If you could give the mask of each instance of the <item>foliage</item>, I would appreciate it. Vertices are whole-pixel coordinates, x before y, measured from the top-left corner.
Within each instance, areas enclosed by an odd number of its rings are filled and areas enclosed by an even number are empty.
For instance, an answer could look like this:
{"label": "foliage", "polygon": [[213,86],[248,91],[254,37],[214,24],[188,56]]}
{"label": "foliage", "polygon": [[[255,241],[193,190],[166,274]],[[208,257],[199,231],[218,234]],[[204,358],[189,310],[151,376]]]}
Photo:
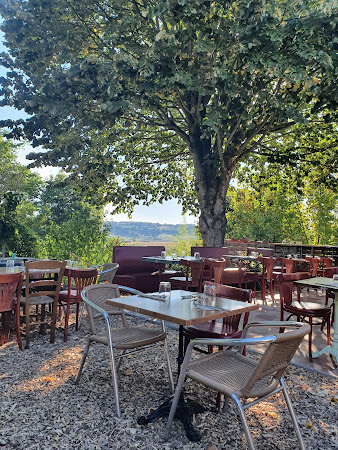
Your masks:
{"label": "foliage", "polygon": [[[0,11],[5,19],[2,26],[10,52],[2,55],[2,64],[8,68],[7,77],[1,79],[3,103],[25,109],[30,116],[27,120],[3,123],[11,128],[10,137],[27,137],[35,146],[40,144],[50,151],[36,156],[36,164],[57,164],[73,174],[73,180],[87,190],[87,195],[95,202],[115,201],[117,210],[131,211],[141,200],[149,203],[174,197],[183,203],[184,210],[200,211],[200,230],[205,245],[222,245],[226,225],[226,194],[234,170],[249,153],[263,149],[272,138],[277,140],[286,129],[315,115],[328,121],[332,120],[328,112],[336,110],[337,102],[337,6],[335,0],[283,0],[268,2],[264,0],[214,0],[156,0],[152,1],[88,0],[25,1],[3,0]],[[294,152],[284,154],[287,159],[297,157]],[[278,147],[272,147],[273,156],[279,154]]]}
{"label": "foliage", "polygon": [[176,237],[174,237],[174,244],[170,248],[171,253],[176,253],[180,257],[184,251],[188,255],[190,255],[190,250],[192,246],[201,246],[202,242],[200,237],[195,237],[193,234],[189,233],[187,225],[184,224],[179,227],[179,235]]}
{"label": "foliage", "polygon": [[[17,146],[13,144],[10,140],[6,140],[0,133],[0,158],[1,162],[0,169],[0,244],[9,251],[19,254],[23,254],[32,256],[36,256],[36,238],[34,230],[29,225],[30,215],[34,215],[36,209],[33,200],[39,190],[41,183],[40,177],[21,164],[16,161],[17,151]],[[29,210],[29,214],[21,212]]]}
{"label": "foliage", "polygon": [[[251,164],[243,165],[238,172],[238,180],[242,183],[236,188],[232,188],[230,193],[233,212],[229,214],[227,236],[239,238],[244,235],[251,239],[277,242],[288,241],[300,241],[311,244],[337,245],[338,227],[338,212],[337,208],[338,196],[336,190],[332,187],[319,182],[316,173],[320,174],[319,170],[315,169],[306,176],[300,163],[297,172],[288,165],[268,164],[267,160],[251,158]],[[299,176],[300,172],[302,176],[301,181]]]}

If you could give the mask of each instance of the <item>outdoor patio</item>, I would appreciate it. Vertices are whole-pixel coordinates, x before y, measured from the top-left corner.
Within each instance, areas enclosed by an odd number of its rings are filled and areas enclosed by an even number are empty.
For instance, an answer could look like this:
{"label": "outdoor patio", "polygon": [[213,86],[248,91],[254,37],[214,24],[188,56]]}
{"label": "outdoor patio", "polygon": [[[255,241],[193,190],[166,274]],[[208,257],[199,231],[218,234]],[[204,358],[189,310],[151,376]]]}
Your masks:
{"label": "outdoor patio", "polygon": [[[188,440],[180,423],[175,420],[169,442],[162,441],[166,418],[144,427],[137,424],[137,418],[156,406],[170,393],[163,353],[157,349],[141,353],[122,362],[119,379],[122,419],[116,419],[107,349],[97,344],[91,351],[80,383],[77,387],[74,382],[86,341],[88,324],[86,319],[77,333],[74,328],[74,317],[71,317],[68,341],[64,344],[62,324],[58,323],[55,344],[50,344],[48,335],[33,334],[30,349],[19,352],[14,338],[0,349],[1,370],[0,375],[0,390],[2,410],[0,421],[0,445],[7,449],[50,449],[54,448],[85,449],[137,448],[142,449],[246,449],[244,434],[235,410],[231,405],[226,414],[209,411],[196,416],[196,426],[202,435],[201,443],[193,443]],[[306,369],[298,366],[290,366],[285,376],[307,449],[334,449],[338,446],[337,411],[338,400],[336,376],[338,372],[328,369],[329,361],[322,355],[311,367],[304,356],[307,346],[303,343],[295,362],[306,365]],[[297,440],[280,393],[279,394],[268,401],[251,408],[248,413],[249,422],[257,449],[297,449]],[[215,406],[215,393],[193,384],[187,388],[188,396],[208,407]],[[176,370],[177,333],[169,327],[169,343],[173,369]],[[277,304],[267,311],[265,307],[251,315],[249,319],[254,320],[279,312]],[[129,324],[142,324],[143,318],[128,316]],[[308,369],[319,368],[325,375]]]}

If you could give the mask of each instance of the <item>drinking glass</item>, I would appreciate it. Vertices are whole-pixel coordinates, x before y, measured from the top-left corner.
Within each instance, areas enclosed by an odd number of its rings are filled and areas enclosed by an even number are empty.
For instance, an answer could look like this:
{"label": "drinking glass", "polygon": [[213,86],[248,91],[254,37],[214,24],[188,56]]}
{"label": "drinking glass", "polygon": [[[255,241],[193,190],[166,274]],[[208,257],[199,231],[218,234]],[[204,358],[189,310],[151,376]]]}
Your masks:
{"label": "drinking glass", "polygon": [[8,259],[6,262],[6,271],[9,272],[14,272],[14,264],[15,260],[13,259]]}
{"label": "drinking glass", "polygon": [[208,305],[213,305],[215,301],[216,297],[216,286],[214,285],[204,285],[204,291],[203,295],[205,303],[210,304]]}
{"label": "drinking glass", "polygon": [[338,284],[338,274],[333,274],[333,279],[335,284]]}
{"label": "drinking glass", "polygon": [[165,296],[166,300],[170,300],[171,288],[171,283],[169,282],[160,282],[159,287],[159,293]]}
{"label": "drinking glass", "polygon": [[200,259],[200,253],[199,252],[195,252],[194,254],[194,258],[196,259]]}
{"label": "drinking glass", "polygon": [[164,258],[165,260],[166,256],[166,251],[161,251],[161,258]]}
{"label": "drinking glass", "polygon": [[177,258],[177,253],[172,253],[172,258],[175,259]]}
{"label": "drinking glass", "polygon": [[186,251],[182,251],[181,255],[182,257],[182,259],[186,259],[187,255],[187,252]]}

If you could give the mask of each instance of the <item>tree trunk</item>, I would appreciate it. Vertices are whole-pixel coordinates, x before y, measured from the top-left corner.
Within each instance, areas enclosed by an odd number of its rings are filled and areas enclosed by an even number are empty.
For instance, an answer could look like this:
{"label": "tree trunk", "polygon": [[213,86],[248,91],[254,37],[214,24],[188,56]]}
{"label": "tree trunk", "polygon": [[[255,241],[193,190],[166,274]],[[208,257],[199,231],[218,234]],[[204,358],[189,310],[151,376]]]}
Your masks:
{"label": "tree trunk", "polygon": [[195,185],[200,208],[199,229],[202,236],[204,246],[219,247],[223,246],[227,223],[226,216],[227,205],[226,202],[226,197],[232,172],[233,171],[221,169],[218,155],[214,155],[211,149],[211,143],[209,139],[200,139],[200,136],[190,133],[190,149],[193,157],[195,172]]}

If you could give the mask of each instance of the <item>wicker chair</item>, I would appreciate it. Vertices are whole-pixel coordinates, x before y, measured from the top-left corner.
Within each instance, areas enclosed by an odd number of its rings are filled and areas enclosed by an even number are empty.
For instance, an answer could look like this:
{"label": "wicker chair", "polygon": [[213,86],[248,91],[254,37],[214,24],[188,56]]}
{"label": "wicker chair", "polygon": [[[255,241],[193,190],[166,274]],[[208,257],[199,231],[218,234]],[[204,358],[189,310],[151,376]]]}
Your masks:
{"label": "wicker chair", "polygon": [[[254,444],[245,415],[245,410],[275,394],[282,391],[295,429],[300,448],[305,449],[301,434],[285,382],[282,377],[304,336],[310,332],[310,325],[296,322],[266,322],[262,323],[250,323],[243,332],[243,338],[238,340],[206,339],[191,341],[186,352],[171,408],[165,433],[165,440],[168,440],[174,417],[186,376],[187,377],[210,388],[223,393],[227,398],[225,408],[229,399],[233,399],[237,407],[245,434],[249,449],[255,449]],[[208,345],[215,345],[222,346],[230,344],[234,345],[249,346],[263,344],[269,344],[259,361],[255,360],[232,351],[221,351],[196,359],[190,360],[193,348],[197,343]],[[290,331],[266,337],[246,339],[248,328],[257,327],[287,327],[296,328]],[[247,402],[249,398],[254,400]]]}
{"label": "wicker chair", "polygon": [[106,263],[101,265],[93,266],[90,268],[96,268],[101,269],[102,267],[102,270],[98,273],[97,284],[102,283],[112,283],[116,273],[119,267],[119,264],[115,263]]}
{"label": "wicker chair", "polygon": [[23,279],[23,272],[17,273],[0,274],[0,311],[2,318],[1,346],[9,339],[9,324],[7,318],[8,313],[10,314],[15,306],[15,317],[16,335],[19,348],[22,350],[22,346],[20,328],[20,298]]}
{"label": "wicker chair", "polygon": [[[29,348],[30,344],[30,329],[31,325],[39,325],[40,329],[40,333],[44,333],[45,326],[47,317],[50,311],[46,311],[46,305],[52,306],[51,317],[51,327],[50,342],[53,343],[55,338],[55,327],[58,303],[62,279],[65,269],[66,261],[48,260],[43,260],[39,261],[29,261],[25,263],[25,296],[19,300],[24,309],[26,343],[25,348]],[[30,306],[35,306],[35,314],[30,313]],[[38,312],[39,305],[41,308],[41,313]],[[36,318],[35,322],[30,320]]]}
{"label": "wicker chair", "polygon": [[[131,327],[127,325],[123,310],[115,308],[105,302],[110,298],[115,298],[120,296],[120,291],[124,291],[130,294],[137,294],[140,292],[130,288],[124,287],[114,284],[104,283],[104,284],[88,286],[82,291],[82,298],[86,305],[90,327],[90,332],[81,363],[76,379],[78,385],[91,343],[98,343],[108,346],[111,365],[111,369],[117,417],[121,417],[117,377],[117,371],[122,357],[126,357],[139,351],[151,348],[159,345],[163,345],[167,363],[170,387],[172,392],[174,391],[174,386],[167,344],[166,333],[163,320],[160,329],[144,327]],[[112,329],[109,316],[120,314],[122,318],[122,327],[116,329]],[[104,333],[99,333],[96,325],[97,313],[100,313],[100,319],[104,319],[105,325],[105,329]],[[116,351],[120,351],[119,355]]]}

